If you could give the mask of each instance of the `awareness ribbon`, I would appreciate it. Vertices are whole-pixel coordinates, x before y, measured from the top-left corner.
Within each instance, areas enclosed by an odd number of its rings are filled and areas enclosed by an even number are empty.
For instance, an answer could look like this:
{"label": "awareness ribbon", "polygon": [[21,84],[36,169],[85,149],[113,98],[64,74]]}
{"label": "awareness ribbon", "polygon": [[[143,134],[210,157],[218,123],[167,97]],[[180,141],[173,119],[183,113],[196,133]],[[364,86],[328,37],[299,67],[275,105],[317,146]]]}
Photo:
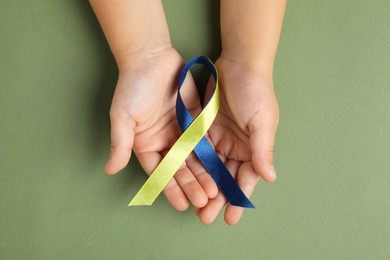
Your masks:
{"label": "awareness ribbon", "polygon": [[[182,71],[179,78],[177,99],[176,104],[176,113],[178,122],[183,133],[169,151],[136,195],[129,204],[129,206],[142,205],[151,205],[193,150],[196,154],[228,201],[232,205],[250,208],[254,208],[254,206],[249,200],[238,186],[234,179],[211,145],[206,138],[205,135],[217,115],[219,107],[219,91],[217,70],[212,62],[207,58],[203,56],[198,56],[189,61],[185,66]],[[180,94],[180,90],[188,72],[195,64],[204,64],[211,72],[215,81],[215,87],[214,92],[210,99],[199,115],[194,119],[185,106]]]}

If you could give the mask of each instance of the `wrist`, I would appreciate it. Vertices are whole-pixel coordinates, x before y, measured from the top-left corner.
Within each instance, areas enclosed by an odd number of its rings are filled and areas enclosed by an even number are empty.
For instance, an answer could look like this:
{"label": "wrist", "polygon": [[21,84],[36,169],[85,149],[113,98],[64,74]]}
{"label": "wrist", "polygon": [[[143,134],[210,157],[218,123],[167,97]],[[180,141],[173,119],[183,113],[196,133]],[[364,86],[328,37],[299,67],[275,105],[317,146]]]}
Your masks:
{"label": "wrist", "polygon": [[235,51],[223,50],[220,55],[220,59],[225,60],[231,63],[240,64],[240,66],[252,71],[256,71],[266,78],[272,79],[273,75],[274,59],[265,57],[260,54],[253,52],[238,51],[240,52],[238,53]]}
{"label": "wrist", "polygon": [[134,43],[129,44],[128,48],[124,48],[123,50],[115,52],[114,54],[117,64],[119,71],[123,71],[127,69],[130,64],[155,57],[160,55],[173,48],[169,39],[160,38],[156,39],[145,40],[145,42],[134,45]]}
{"label": "wrist", "polygon": [[149,53],[159,52],[163,49],[171,46],[168,26],[166,20],[161,0],[146,0],[138,1],[120,0],[106,1],[90,0],[92,6],[110,46],[119,68],[126,64],[128,59],[140,58]]}

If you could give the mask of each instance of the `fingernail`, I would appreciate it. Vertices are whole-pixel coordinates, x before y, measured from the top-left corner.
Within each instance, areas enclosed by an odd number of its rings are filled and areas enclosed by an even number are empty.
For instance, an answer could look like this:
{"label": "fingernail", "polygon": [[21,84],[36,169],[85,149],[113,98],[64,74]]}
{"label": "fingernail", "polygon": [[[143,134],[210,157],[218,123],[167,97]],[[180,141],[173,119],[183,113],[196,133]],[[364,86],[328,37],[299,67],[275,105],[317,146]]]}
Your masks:
{"label": "fingernail", "polygon": [[269,169],[269,173],[268,173],[270,178],[273,180],[277,179],[276,178],[276,172],[274,166],[271,166]]}

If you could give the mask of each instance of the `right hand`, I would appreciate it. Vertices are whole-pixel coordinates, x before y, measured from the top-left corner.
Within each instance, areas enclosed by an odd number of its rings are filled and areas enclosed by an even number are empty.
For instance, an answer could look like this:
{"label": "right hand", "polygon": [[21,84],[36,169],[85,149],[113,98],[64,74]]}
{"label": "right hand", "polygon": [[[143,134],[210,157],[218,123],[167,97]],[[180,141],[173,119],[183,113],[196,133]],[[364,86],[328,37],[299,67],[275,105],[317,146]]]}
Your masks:
{"label": "right hand", "polygon": [[[143,169],[149,176],[182,133],[177,122],[175,113],[178,77],[184,65],[182,58],[173,48],[169,47],[157,52],[133,56],[121,67],[118,81],[110,110],[111,130],[111,146],[110,157],[105,168],[106,174],[115,174],[128,164],[133,149]],[[214,198],[218,193],[218,188],[212,179],[194,155],[190,155],[191,170],[184,164],[165,188],[163,193],[174,208],[181,211],[187,209],[190,201],[197,208],[202,208],[208,203],[208,199]],[[201,109],[196,87],[189,73],[183,87],[182,97],[189,111],[195,116]]]}

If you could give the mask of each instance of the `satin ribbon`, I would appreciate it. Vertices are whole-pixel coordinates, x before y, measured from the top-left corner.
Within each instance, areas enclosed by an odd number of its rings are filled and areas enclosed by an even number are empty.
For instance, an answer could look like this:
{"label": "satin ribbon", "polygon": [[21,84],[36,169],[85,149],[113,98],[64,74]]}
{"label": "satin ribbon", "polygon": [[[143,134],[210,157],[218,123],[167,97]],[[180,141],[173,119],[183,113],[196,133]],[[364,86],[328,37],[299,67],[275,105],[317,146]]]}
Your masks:
{"label": "satin ribbon", "polygon": [[[219,91],[217,70],[212,62],[207,58],[203,56],[199,56],[189,61],[182,70],[179,80],[176,107],[176,113],[178,122],[183,133],[169,151],[130,203],[129,206],[142,205],[151,205],[171,179],[192,151],[194,151],[230,204],[243,207],[254,208],[254,206],[245,195],[239,187],[213,148],[204,135],[205,135],[217,115],[219,107]],[[203,64],[210,70],[215,80],[215,89],[210,99],[199,115],[194,120],[185,106],[180,94],[180,90],[184,81],[188,71],[196,64]]]}

